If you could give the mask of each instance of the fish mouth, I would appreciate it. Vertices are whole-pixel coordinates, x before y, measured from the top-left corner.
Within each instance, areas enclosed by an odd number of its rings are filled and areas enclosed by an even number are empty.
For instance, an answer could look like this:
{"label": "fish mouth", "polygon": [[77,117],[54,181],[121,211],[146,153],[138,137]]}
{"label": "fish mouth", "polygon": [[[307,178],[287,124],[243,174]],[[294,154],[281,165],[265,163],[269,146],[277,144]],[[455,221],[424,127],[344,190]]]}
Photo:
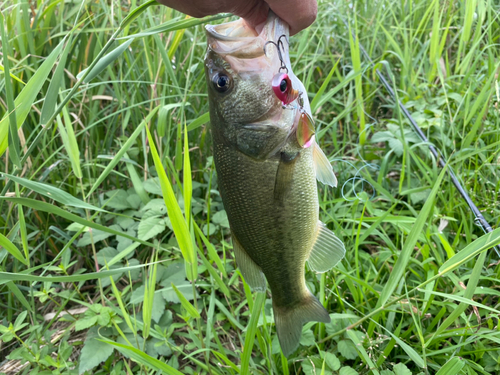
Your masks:
{"label": "fish mouth", "polygon": [[[295,89],[302,93],[303,109],[311,116],[311,111],[305,88],[301,81],[295,76],[292,70],[289,53],[289,25],[270,10],[267,19],[259,32],[250,26],[242,19],[218,25],[206,25],[208,47],[207,56],[211,54],[218,55],[230,65],[234,72],[243,74],[248,73],[253,74],[257,73],[268,78],[270,83],[274,75],[281,71],[286,71]],[[297,107],[297,99],[293,104]]]}
{"label": "fish mouth", "polygon": [[[242,19],[218,25],[206,25],[207,39],[209,49],[223,57],[230,56],[241,59],[253,59],[265,55],[269,58],[274,59],[278,52],[265,44],[269,41],[277,42],[283,34],[288,41],[289,32],[289,28],[288,24],[275,15],[272,11],[269,11],[268,17],[260,32],[251,27]],[[288,43],[284,42],[282,54],[288,57]]]}

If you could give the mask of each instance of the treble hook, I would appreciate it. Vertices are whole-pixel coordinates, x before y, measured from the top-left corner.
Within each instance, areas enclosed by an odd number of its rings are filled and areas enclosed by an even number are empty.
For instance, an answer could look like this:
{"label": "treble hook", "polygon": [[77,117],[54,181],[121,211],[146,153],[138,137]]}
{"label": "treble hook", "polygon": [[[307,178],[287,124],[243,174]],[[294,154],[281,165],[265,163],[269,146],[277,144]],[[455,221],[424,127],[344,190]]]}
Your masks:
{"label": "treble hook", "polygon": [[268,44],[272,44],[276,46],[278,54],[278,58],[279,58],[281,64],[280,65],[279,71],[283,70],[284,71],[288,74],[288,69],[286,66],[286,64],[282,55],[282,49],[284,52],[284,44],[282,40],[283,37],[288,43],[288,41],[285,34],[282,34],[278,39],[277,43],[273,41],[268,41],[264,44],[263,51],[264,49],[264,54],[266,54],[266,48]]}

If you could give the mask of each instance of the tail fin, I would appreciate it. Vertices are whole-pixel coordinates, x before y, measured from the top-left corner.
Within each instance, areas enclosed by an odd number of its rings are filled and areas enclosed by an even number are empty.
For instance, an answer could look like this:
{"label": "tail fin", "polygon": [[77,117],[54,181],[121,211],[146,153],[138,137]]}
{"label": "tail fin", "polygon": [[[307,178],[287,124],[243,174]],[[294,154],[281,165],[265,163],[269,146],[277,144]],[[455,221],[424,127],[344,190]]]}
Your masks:
{"label": "tail fin", "polygon": [[303,324],[310,321],[315,321],[329,323],[331,320],[327,311],[314,296],[308,291],[309,295],[303,299],[300,303],[293,307],[287,307],[281,308],[273,306],[276,328],[282,352],[286,357],[294,352],[299,345]]}

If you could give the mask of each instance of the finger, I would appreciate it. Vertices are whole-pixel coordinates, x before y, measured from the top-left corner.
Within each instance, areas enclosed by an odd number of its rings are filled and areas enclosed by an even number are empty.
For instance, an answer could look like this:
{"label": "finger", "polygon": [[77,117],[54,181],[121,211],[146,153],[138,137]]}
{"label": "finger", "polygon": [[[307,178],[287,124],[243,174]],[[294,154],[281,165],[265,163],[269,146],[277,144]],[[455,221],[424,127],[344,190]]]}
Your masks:
{"label": "finger", "polygon": [[273,12],[290,25],[290,35],[293,35],[306,28],[312,24],[315,20],[317,15],[317,4],[316,0],[266,0]]}

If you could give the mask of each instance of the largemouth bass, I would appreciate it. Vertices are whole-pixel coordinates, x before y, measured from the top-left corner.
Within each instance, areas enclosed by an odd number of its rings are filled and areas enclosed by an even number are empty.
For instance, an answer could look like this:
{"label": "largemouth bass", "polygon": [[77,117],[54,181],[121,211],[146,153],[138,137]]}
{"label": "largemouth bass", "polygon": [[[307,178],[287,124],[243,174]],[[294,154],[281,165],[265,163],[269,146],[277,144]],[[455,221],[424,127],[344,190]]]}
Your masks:
{"label": "largemouth bass", "polygon": [[310,107],[304,86],[292,72],[288,51],[289,26],[270,11],[267,21],[259,33],[241,20],[215,26],[206,26],[208,47],[205,63],[214,151],[214,157],[220,192],[230,225],[236,262],[245,280],[256,291],[266,291],[266,278],[271,290],[276,329],[283,354],[287,356],[296,350],[299,344],[303,324],[309,321],[330,322],[329,313],[305,285],[305,261],[316,272],[326,272],[342,259],[345,253],[344,245],[319,219],[319,208],[316,179],[335,187],[337,182],[330,163],[315,141]]}

